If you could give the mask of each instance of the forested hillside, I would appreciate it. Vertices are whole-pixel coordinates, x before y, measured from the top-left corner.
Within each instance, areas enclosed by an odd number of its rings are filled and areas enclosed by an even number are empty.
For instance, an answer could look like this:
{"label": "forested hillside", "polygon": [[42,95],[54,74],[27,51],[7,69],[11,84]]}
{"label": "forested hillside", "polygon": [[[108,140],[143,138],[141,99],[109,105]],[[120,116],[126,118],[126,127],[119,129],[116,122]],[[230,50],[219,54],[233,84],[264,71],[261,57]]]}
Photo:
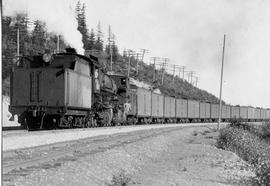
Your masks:
{"label": "forested hillside", "polygon": [[[14,17],[8,16],[2,16],[2,47],[3,45],[2,54],[2,64],[3,94],[9,95],[9,78],[10,66],[16,62],[17,58],[17,35],[18,29],[20,34],[20,55],[35,55],[44,53],[47,48],[52,52],[56,52],[58,35],[57,34],[48,32],[46,28],[46,23],[39,20],[30,21],[29,17],[25,14],[18,14]],[[110,62],[111,54],[112,52],[113,70],[114,72],[127,75],[128,57],[124,53],[120,55],[116,41],[116,37],[112,30],[110,25],[108,25],[107,38],[104,38],[104,33],[101,27],[101,22],[98,22],[96,28],[89,29],[86,23],[86,15],[85,17],[86,6],[78,1],[75,12],[78,25],[77,29],[82,35],[83,50],[84,48],[86,54],[91,54],[99,57],[101,63],[105,71],[110,71]],[[139,61],[139,70],[137,75],[136,70],[136,62],[135,57],[131,57],[130,62],[131,60],[130,76],[140,81],[143,81],[152,84],[155,88],[159,88],[163,94],[167,95],[217,103],[218,99],[213,95],[205,91],[195,87],[186,81],[178,77],[174,77],[174,82],[172,82],[173,76],[165,71],[164,82],[162,86],[161,79],[162,70],[154,70],[153,65],[148,65],[142,61]],[[65,42],[65,38],[60,35],[60,51],[64,51],[68,46]],[[155,72],[156,76],[156,79],[153,78]]]}

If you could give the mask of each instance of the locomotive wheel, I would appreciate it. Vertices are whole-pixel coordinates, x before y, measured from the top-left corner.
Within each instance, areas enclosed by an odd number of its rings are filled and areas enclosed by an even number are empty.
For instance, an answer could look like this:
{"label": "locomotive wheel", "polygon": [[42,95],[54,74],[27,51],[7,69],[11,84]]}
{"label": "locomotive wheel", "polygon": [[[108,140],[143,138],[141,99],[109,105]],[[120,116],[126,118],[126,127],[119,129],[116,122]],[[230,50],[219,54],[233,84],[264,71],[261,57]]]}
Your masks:
{"label": "locomotive wheel", "polygon": [[40,127],[40,122],[38,117],[34,117],[27,115],[25,118],[25,122],[27,126],[28,131],[38,130]]}
{"label": "locomotive wheel", "polygon": [[136,124],[135,119],[134,117],[128,117],[127,120],[127,125],[135,125]]}
{"label": "locomotive wheel", "polygon": [[22,124],[21,125],[21,128],[24,129],[28,129],[26,118],[27,114],[27,113],[26,112],[22,113],[22,114],[18,116],[18,123]]}
{"label": "locomotive wheel", "polygon": [[110,111],[111,110],[106,110],[102,112],[103,116],[102,120],[100,120],[101,127],[102,126],[107,126],[105,127],[110,126],[111,126],[112,119],[112,115]]}
{"label": "locomotive wheel", "polygon": [[66,116],[68,117],[63,116],[61,117],[60,118],[58,123],[58,127],[61,128],[72,128],[73,126],[73,117],[71,116]]}

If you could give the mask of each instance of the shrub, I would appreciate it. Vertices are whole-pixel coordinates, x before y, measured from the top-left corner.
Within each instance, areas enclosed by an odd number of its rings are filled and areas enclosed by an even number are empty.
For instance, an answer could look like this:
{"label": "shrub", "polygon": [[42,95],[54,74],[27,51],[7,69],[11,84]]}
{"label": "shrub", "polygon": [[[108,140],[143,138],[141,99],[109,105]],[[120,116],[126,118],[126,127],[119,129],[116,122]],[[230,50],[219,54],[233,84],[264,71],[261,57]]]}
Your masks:
{"label": "shrub", "polygon": [[118,174],[114,175],[113,176],[110,184],[107,185],[111,186],[125,186],[129,184],[131,180],[131,179],[124,170],[121,170]]}
{"label": "shrub", "polygon": [[270,142],[270,122],[267,122],[263,124],[261,128],[262,132],[263,132],[262,137]]}
{"label": "shrub", "polygon": [[235,152],[237,154],[242,158],[250,163],[255,167],[256,179],[252,180],[254,185],[270,185],[270,147],[268,143],[259,136],[252,132],[252,127],[244,127],[240,124],[239,126],[238,124],[233,126],[228,127],[221,130],[219,138],[217,142],[218,147]]}

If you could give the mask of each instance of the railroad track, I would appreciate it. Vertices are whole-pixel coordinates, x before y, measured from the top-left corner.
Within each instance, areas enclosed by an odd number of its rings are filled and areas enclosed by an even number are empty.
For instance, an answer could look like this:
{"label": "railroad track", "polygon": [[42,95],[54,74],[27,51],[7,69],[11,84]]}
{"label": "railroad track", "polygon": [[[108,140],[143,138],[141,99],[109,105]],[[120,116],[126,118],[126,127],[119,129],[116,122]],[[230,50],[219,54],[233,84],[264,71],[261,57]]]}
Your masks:
{"label": "railroad track", "polygon": [[[3,171],[4,177],[9,176],[15,176],[23,172],[30,172],[37,168],[44,167],[52,167],[56,164],[60,164],[65,160],[75,160],[79,157],[93,154],[107,150],[126,144],[132,143],[141,140],[177,130],[181,130],[184,128],[174,127],[168,128],[162,128],[156,129],[142,130],[125,133],[119,133],[108,136],[100,136],[89,138],[47,145],[16,150],[11,150],[3,153]],[[197,127],[205,127],[210,130],[213,129],[213,124],[208,125],[204,124]],[[190,125],[190,127],[194,127],[194,125]],[[149,130],[153,130],[150,133]],[[99,145],[102,144],[102,147]]]}
{"label": "railroad track", "polygon": [[[37,165],[41,165],[52,160],[57,160],[67,157],[71,159],[77,156],[93,154],[114,148],[115,147],[141,140],[159,135],[163,133],[168,133],[177,130],[182,130],[179,128],[169,128],[155,129],[158,130],[153,132],[145,131],[138,131],[129,133],[119,134],[114,134],[111,138],[110,136],[102,137],[97,137],[93,139],[83,139],[79,141],[78,140],[50,145],[45,145],[41,147],[30,148],[19,150],[15,150],[4,153],[3,162],[3,174],[9,173],[9,175],[13,173],[15,174],[19,171],[23,171],[30,167],[30,168]],[[103,143],[103,147],[101,149],[97,143]],[[23,158],[17,158],[20,156],[26,156]],[[38,158],[32,158],[36,156]]]}
{"label": "railroad track", "polygon": [[8,131],[21,130],[25,130],[20,126],[3,126],[2,129],[2,131]]}

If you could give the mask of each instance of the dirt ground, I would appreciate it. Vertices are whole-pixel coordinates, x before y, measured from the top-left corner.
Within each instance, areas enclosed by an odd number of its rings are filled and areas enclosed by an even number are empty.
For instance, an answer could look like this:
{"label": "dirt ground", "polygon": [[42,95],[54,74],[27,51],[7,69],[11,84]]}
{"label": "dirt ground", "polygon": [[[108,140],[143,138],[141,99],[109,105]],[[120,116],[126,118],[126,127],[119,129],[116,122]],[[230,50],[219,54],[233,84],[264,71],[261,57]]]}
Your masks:
{"label": "dirt ground", "polygon": [[234,154],[217,148],[215,146],[218,133],[207,127],[194,127],[190,128],[157,129],[133,132],[129,134],[125,134],[110,136],[98,141],[94,145],[86,146],[85,152],[78,152],[68,155],[64,158],[53,160],[44,164],[33,167],[27,171],[24,170],[24,175],[20,170],[16,172],[19,176],[11,177],[7,174],[3,175],[4,185],[108,185],[143,185],[147,186],[152,185],[172,186],[193,185],[239,185],[241,180],[254,175],[251,170],[251,167]]}

